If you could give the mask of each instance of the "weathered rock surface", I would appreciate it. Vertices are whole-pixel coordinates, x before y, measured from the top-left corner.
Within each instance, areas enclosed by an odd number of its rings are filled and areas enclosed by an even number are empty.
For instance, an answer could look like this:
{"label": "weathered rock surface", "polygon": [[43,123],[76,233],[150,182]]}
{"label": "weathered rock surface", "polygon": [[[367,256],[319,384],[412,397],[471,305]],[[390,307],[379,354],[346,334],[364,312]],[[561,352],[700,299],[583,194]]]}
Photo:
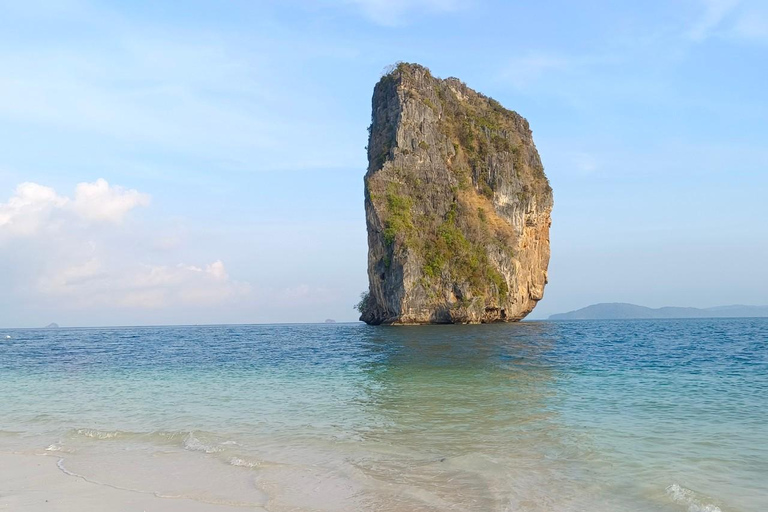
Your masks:
{"label": "weathered rock surface", "polygon": [[360,304],[361,320],[372,324],[476,323],[520,320],[529,313],[543,296],[550,253],[549,234],[553,196],[526,119],[475,91],[456,78],[437,79],[423,66],[401,63],[375,85],[368,151],[369,164],[365,178],[365,205],[369,250],[368,263],[369,291]]}

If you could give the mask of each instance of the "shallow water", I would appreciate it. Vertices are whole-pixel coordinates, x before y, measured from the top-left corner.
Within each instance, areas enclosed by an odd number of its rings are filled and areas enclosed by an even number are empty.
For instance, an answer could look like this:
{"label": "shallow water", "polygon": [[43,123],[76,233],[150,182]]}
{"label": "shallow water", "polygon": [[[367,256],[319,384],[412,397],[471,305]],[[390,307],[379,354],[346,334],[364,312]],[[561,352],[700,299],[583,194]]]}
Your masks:
{"label": "shallow water", "polygon": [[105,485],[212,503],[261,506],[269,510],[484,511],[758,511],[768,509],[768,319],[541,322],[484,326],[370,327],[358,324],[20,330],[0,331],[0,451],[44,451],[59,458],[62,471]]}

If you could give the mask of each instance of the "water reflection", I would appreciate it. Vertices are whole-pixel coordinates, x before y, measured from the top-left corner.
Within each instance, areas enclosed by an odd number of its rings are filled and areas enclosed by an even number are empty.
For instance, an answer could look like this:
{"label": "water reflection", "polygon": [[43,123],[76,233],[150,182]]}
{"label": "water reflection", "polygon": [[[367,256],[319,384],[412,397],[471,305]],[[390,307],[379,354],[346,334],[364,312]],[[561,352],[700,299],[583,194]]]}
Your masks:
{"label": "water reflection", "polygon": [[514,502],[535,511],[546,493],[538,490],[550,485],[548,479],[568,472],[570,461],[578,457],[558,423],[557,410],[553,405],[558,398],[557,374],[552,362],[552,351],[556,344],[553,324],[525,323],[507,325],[376,328],[365,333],[372,350],[384,355],[365,365],[364,397],[360,404],[372,421],[357,432],[374,452],[356,465],[372,478],[409,488],[416,494],[427,494],[436,502],[468,510],[502,510]]}

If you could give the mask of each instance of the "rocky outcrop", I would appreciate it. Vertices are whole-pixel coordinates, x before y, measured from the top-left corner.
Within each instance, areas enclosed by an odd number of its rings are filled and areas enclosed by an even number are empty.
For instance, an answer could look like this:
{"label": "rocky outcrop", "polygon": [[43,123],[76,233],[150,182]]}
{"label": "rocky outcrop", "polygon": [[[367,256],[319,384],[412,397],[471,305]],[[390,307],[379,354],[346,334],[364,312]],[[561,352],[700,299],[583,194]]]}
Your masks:
{"label": "rocky outcrop", "polygon": [[476,323],[520,320],[529,313],[543,296],[550,252],[549,232],[553,196],[526,120],[494,100],[476,92],[456,78],[440,79],[433,77],[427,68],[413,64],[399,64],[374,87],[368,149],[368,168],[365,177],[365,205],[369,250],[368,263],[369,291],[358,306],[363,321],[374,324]]}

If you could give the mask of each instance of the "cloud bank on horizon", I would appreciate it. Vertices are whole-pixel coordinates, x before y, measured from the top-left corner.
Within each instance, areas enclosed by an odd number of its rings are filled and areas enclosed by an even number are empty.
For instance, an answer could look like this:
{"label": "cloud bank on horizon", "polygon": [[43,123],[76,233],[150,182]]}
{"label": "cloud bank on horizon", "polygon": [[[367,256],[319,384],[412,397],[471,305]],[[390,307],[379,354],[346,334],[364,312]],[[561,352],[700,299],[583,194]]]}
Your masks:
{"label": "cloud bank on horizon", "polygon": [[30,182],[21,183],[16,188],[14,195],[5,203],[0,203],[0,235],[32,236],[43,230],[61,227],[61,223],[67,221],[66,216],[83,221],[121,223],[130,210],[140,206],[148,206],[150,197],[135,190],[125,190],[120,186],[111,187],[105,179],[99,179],[92,183],[78,183],[73,198],[58,195],[53,188]]}
{"label": "cloud bank on horizon", "polygon": [[0,261],[0,325],[73,325],[354,320],[353,302],[367,285],[362,189],[371,90],[384,67],[398,60],[423,62],[438,76],[456,76],[528,118],[555,192],[550,284],[533,318],[604,301],[710,306],[728,303],[767,303],[768,209],[761,195],[768,186],[768,100],[763,86],[767,82],[768,4],[757,0],[654,1],[636,5],[599,2],[588,9],[564,0],[546,4],[492,0],[341,0],[196,4],[180,9],[177,3],[127,4],[110,0],[36,0],[24,3],[0,0],[0,57],[5,67],[0,82]]}
{"label": "cloud bank on horizon", "polygon": [[81,310],[108,308],[121,309],[156,309],[197,306],[216,306],[249,295],[249,285],[231,280],[221,260],[197,266],[180,262],[174,265],[145,263],[129,250],[141,242],[141,238],[154,236],[149,225],[137,230],[127,230],[122,226],[133,209],[149,206],[150,196],[135,190],[111,185],[103,178],[90,183],[84,182],[76,185],[73,197],[58,194],[53,188],[30,182],[20,183],[6,203],[0,203],[0,246],[6,254],[13,249],[27,249],[49,257],[37,258],[22,265],[15,265],[16,277],[23,286],[12,291],[32,302],[55,302],[58,308]]}

